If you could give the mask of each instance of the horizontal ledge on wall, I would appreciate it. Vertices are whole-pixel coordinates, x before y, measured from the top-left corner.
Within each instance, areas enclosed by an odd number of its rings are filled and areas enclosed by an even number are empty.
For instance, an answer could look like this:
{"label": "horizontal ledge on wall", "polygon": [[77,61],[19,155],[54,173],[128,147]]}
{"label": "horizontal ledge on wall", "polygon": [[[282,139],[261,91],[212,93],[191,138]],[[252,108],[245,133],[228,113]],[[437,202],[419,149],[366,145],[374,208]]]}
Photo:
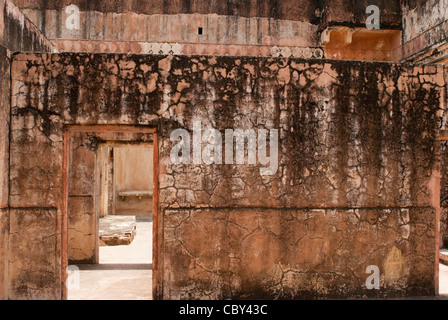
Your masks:
{"label": "horizontal ledge on wall", "polygon": [[321,46],[297,46],[250,44],[226,43],[186,42],[182,43],[125,41],[118,41],[112,40],[108,41],[88,40],[54,39],[60,53],[68,52],[99,53],[111,53],[141,54],[148,55],[184,55],[189,56],[193,55],[226,56],[252,56],[293,58],[308,59],[325,59],[325,52]]}
{"label": "horizontal ledge on wall", "polygon": [[117,125],[67,125],[64,129],[69,132],[116,132],[123,133],[121,132],[142,133],[156,133],[156,128],[144,126]]}
{"label": "horizontal ledge on wall", "polygon": [[200,206],[195,207],[193,206],[188,207],[174,206],[169,206],[165,207],[162,207],[162,210],[226,210],[263,210],[268,211],[272,210],[277,211],[300,210],[305,210],[303,211],[312,210],[370,210],[395,210],[418,209],[435,209],[435,207],[429,206],[405,206],[383,207],[254,207],[248,206],[226,207]]}

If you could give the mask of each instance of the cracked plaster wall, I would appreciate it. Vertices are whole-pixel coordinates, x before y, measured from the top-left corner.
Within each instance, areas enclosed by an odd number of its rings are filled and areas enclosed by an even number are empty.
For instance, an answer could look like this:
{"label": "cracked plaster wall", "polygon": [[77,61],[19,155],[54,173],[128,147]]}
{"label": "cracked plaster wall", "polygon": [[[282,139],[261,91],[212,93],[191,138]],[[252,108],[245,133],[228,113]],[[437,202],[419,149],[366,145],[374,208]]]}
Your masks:
{"label": "cracked plaster wall", "polygon": [[[441,199],[448,194],[448,162],[447,164],[448,156],[448,142],[444,140],[441,144],[441,183],[440,181],[441,187]],[[444,201],[441,205],[441,216],[440,223],[441,221],[440,240],[440,247],[445,249],[448,245],[448,202]]]}
{"label": "cracked plaster wall", "polygon": [[81,11],[87,11],[109,13],[126,13],[131,12],[139,14],[151,14],[155,15],[170,14],[206,14],[210,13],[220,15],[232,15],[246,17],[270,17],[278,19],[293,20],[310,20],[315,18],[315,11],[318,5],[317,1],[303,1],[299,2],[291,0],[280,0],[273,2],[252,0],[241,2],[211,0],[213,1],[195,0],[159,1],[147,0],[109,0],[98,2],[89,2],[81,0],[48,0],[44,1],[38,0],[13,0],[22,10],[36,9],[45,10],[61,10],[71,4],[77,5]]}
{"label": "cracked plaster wall", "polygon": [[[30,215],[38,215],[42,207],[55,207],[59,217],[62,200],[62,127],[67,124],[136,124],[157,127],[159,143],[159,250],[156,297],[165,299],[186,298],[281,298],[431,295],[435,293],[436,215],[439,211],[439,154],[438,133],[439,119],[445,115],[443,66],[408,66],[395,64],[243,57],[105,55],[101,54],[21,54],[15,57],[12,70],[14,75],[11,135],[11,206],[35,206]],[[279,129],[279,169],[274,176],[260,176],[259,165],[172,165],[169,155],[173,144],[169,138],[172,130],[179,128],[193,129],[192,120],[201,120],[204,128],[229,129]],[[13,264],[19,271],[10,279],[16,291],[19,275],[25,277],[31,272],[20,265],[25,261],[36,269],[45,268],[40,261],[17,257]],[[367,265],[378,265],[381,275],[381,290],[365,289]],[[60,244],[56,241],[47,255],[58,258]],[[47,284],[53,285],[61,272],[56,267]],[[31,289],[22,294],[29,297],[36,292]],[[47,292],[42,284],[42,297]]]}
{"label": "cracked plaster wall", "polygon": [[342,0],[322,0],[320,6],[323,23],[330,25],[345,25],[353,27],[365,27],[367,19],[371,14],[366,13],[366,8],[371,5],[376,5],[380,11],[381,29],[401,29],[401,15],[400,0],[386,1],[388,0],[365,0],[351,1],[353,2]]}
{"label": "cracked plaster wall", "polygon": [[96,249],[97,244],[96,237],[100,236],[96,233],[97,223],[97,219],[94,203],[95,190],[96,158],[95,150],[96,148],[96,139],[91,137],[90,135],[77,133],[72,135],[70,142],[70,155],[69,186],[68,217],[68,256],[69,264],[86,263],[98,263],[99,261]]}
{"label": "cracked plaster wall", "polygon": [[405,43],[425,33],[425,41],[428,45],[437,43],[444,38],[446,39],[446,34],[443,29],[443,25],[448,19],[448,2],[445,0],[429,0],[425,1],[419,1],[412,3],[416,1],[408,1],[403,4],[403,27],[404,41]]}
{"label": "cracked plaster wall", "polygon": [[61,272],[60,255],[60,235],[58,227],[58,210],[55,208],[26,208],[16,209],[10,208],[10,229],[9,244],[10,248],[9,263],[9,287],[8,298],[12,300],[25,299],[33,300],[38,299],[53,299],[60,296],[60,276]]}
{"label": "cracked plaster wall", "polygon": [[448,0],[409,0],[403,2],[403,58],[406,58],[423,53],[427,54],[436,58],[440,55],[441,59],[443,54],[446,59],[446,46],[448,38]]}
{"label": "cracked plaster wall", "polygon": [[[175,44],[173,52],[181,52],[186,55],[209,54],[224,55],[253,55],[269,56],[272,46],[295,48],[320,47],[320,32],[326,27],[332,25],[341,25],[351,27],[365,27],[367,17],[366,8],[370,5],[377,5],[380,9],[382,29],[401,30],[401,9],[399,0],[353,1],[330,0],[318,1],[293,1],[289,0],[273,1],[202,1],[105,1],[90,3],[83,1],[29,1],[15,0],[20,8],[47,37],[52,40],[61,52],[111,52],[134,53],[159,53],[166,54],[169,50],[160,52],[159,45]],[[70,4],[76,4],[80,10],[80,29],[67,29],[65,21],[69,16],[64,9]],[[380,47],[385,44],[375,43],[372,47]],[[202,28],[202,32],[198,35],[198,27]],[[201,44],[194,47],[190,44]]]}
{"label": "cracked plaster wall", "polygon": [[11,98],[10,91],[10,85],[11,75],[10,70],[12,53],[19,51],[54,51],[54,46],[40,32],[23,14],[13,2],[9,0],[0,0],[0,155],[0,253],[0,300],[8,299],[8,279],[9,243],[10,215],[8,199],[9,189],[9,148],[10,102]]}
{"label": "cracked plaster wall", "polygon": [[0,46],[0,142],[0,169],[0,198],[0,299],[4,299],[7,297],[6,290],[7,277],[8,245],[9,221],[8,201],[9,181],[8,173],[9,171],[9,130],[10,96],[9,86],[10,82],[10,60],[8,57],[6,49]]}
{"label": "cracked plaster wall", "polygon": [[12,52],[53,52],[55,48],[53,45],[40,31],[19,9],[11,0],[0,0],[0,45],[3,46]]}

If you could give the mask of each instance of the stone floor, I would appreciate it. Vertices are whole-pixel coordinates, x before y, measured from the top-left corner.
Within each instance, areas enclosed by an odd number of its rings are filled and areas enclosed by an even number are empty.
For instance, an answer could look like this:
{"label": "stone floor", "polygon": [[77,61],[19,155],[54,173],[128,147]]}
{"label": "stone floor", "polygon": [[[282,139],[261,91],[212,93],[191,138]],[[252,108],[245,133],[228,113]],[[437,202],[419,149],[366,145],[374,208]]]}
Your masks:
{"label": "stone floor", "polygon": [[152,300],[152,221],[147,220],[137,217],[136,224],[136,235],[134,240],[130,245],[112,246],[101,246],[99,255],[100,259],[100,264],[96,265],[78,265],[79,269],[79,288],[68,290],[68,300]]}

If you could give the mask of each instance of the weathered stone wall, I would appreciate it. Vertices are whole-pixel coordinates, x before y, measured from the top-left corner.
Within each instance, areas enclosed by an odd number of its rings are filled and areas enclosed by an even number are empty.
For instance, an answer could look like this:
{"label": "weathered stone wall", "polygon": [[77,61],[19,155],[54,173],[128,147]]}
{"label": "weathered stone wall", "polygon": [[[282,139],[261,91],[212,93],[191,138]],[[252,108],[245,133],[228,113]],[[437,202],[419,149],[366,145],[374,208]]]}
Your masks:
{"label": "weathered stone wall", "polygon": [[0,155],[0,213],[0,299],[4,299],[7,295],[5,295],[6,286],[7,262],[8,245],[9,225],[8,196],[8,190],[9,178],[8,174],[9,170],[9,125],[10,103],[10,93],[9,89],[10,79],[10,59],[7,51],[4,47],[0,46]]}
{"label": "weathered stone wall", "polygon": [[366,25],[367,17],[371,15],[366,12],[366,8],[371,5],[376,5],[380,10],[380,21],[381,29],[401,29],[401,0],[395,0],[391,1],[385,0],[360,0],[356,1],[334,0],[323,0],[321,3],[322,16],[323,20],[322,22],[328,25],[342,25],[354,27],[365,27]]}
{"label": "weathered stone wall", "polygon": [[[440,187],[441,191],[441,201],[448,193],[448,141],[441,141],[441,171]],[[448,246],[448,201],[444,200],[441,205],[440,229],[439,246],[447,248]],[[448,130],[448,120],[445,116],[442,121],[441,128],[440,126],[441,134],[441,138],[446,139]],[[445,68],[444,78],[448,80],[448,68]],[[445,100],[448,95],[448,86],[446,86],[445,95]]]}
{"label": "weathered stone wall", "polygon": [[[308,46],[318,46],[317,26],[305,21],[276,20],[268,18],[259,17],[249,18],[242,16],[230,16],[211,14],[160,14],[147,15],[130,12],[126,13],[106,13],[94,11],[80,12],[80,29],[67,29],[66,20],[70,15],[62,9],[58,11],[25,10],[26,15],[51,39],[82,40],[89,40],[92,45],[96,41],[115,42],[132,41],[134,46],[143,46],[145,42],[174,43],[194,43],[232,45],[279,45]],[[202,34],[198,34],[198,28],[202,28]],[[62,46],[65,42],[59,42]]]}
{"label": "weathered stone wall", "polygon": [[121,13],[133,12],[137,14],[195,14],[193,13],[206,14],[211,13],[219,15],[232,15],[246,17],[271,17],[277,19],[306,21],[310,21],[316,17],[315,11],[318,6],[318,2],[314,1],[302,1],[298,2],[293,0],[265,1],[261,1],[253,0],[241,2],[211,0],[213,1],[195,0],[158,1],[146,0],[118,0],[96,1],[72,0],[47,0],[43,1],[39,0],[13,0],[22,10],[28,9],[51,10],[61,10],[71,4],[78,5],[81,11],[91,11]]}
{"label": "weathered stone wall", "polygon": [[8,253],[9,231],[9,211],[6,207],[0,210],[0,260],[0,299],[3,300],[7,299],[8,295],[7,289],[8,269]]}
{"label": "weathered stone wall", "polygon": [[99,263],[97,248],[98,242],[96,239],[98,235],[96,231],[98,221],[94,204],[95,191],[96,161],[96,155],[93,151],[96,147],[95,139],[91,139],[91,135],[78,133],[73,135],[70,140],[70,152],[69,159],[70,163],[68,197],[68,259],[70,264],[75,263]]}
{"label": "weathered stone wall", "polygon": [[[437,34],[433,33],[436,31],[445,31],[442,24],[448,20],[448,2],[445,0],[427,0],[418,2],[404,1],[403,12],[403,38],[405,43],[421,35],[425,34],[425,39],[428,43],[432,42],[433,44],[439,41],[443,33]],[[433,28],[438,27],[437,30]]]}
{"label": "weathered stone wall", "polygon": [[[404,1],[403,8],[403,58],[411,58],[422,53],[427,53],[436,57],[442,53],[434,49],[448,42],[448,0],[427,0],[425,1]],[[447,50],[444,47],[442,51]],[[447,56],[445,51],[445,57]]]}
{"label": "weathered stone wall", "polygon": [[[448,193],[448,142],[444,140],[441,144],[441,183],[440,181],[441,189],[441,198],[445,197]],[[440,231],[440,247],[448,247],[448,201],[446,200],[441,203]]]}
{"label": "weathered stone wall", "polygon": [[58,229],[58,212],[56,208],[10,208],[10,230],[9,277],[8,298],[12,300],[23,299],[28,299],[32,300],[41,299],[51,299],[60,296],[60,275],[61,271],[60,258],[61,254],[60,249],[60,225]]}
{"label": "weathered stone wall", "polygon": [[[436,211],[438,204],[436,128],[435,107],[441,104],[442,68],[430,67],[421,70],[380,64],[289,64],[265,60],[256,66],[243,60],[239,68],[232,64],[221,72],[222,79],[211,71],[206,85],[194,86],[193,93],[176,103],[186,110],[197,109],[195,116],[203,121],[204,125],[220,128],[249,128],[255,125],[271,128],[281,127],[281,153],[279,173],[271,178],[258,176],[256,168],[219,166],[194,168],[170,165],[166,147],[161,143],[161,172],[166,171],[166,178],[161,176],[161,206],[168,206],[164,214],[165,238],[163,276],[163,298],[288,298],[325,296],[434,294]],[[369,264],[380,266],[382,276],[380,292],[365,290],[366,268]],[[435,87],[424,89],[425,80],[417,75],[420,71],[432,83],[439,83]],[[251,66],[260,77],[257,81],[250,74]],[[172,70],[185,68],[185,64],[173,65]],[[215,79],[215,85],[228,91],[222,93],[211,83]],[[253,84],[239,87],[243,83]]]}
{"label": "weathered stone wall", "polygon": [[253,17],[270,18],[281,20],[306,21],[318,24],[322,16],[327,16],[327,21],[349,23],[353,25],[360,25],[365,23],[366,13],[366,7],[370,5],[376,5],[380,8],[383,22],[387,28],[397,28],[401,27],[400,4],[399,0],[388,1],[384,0],[366,1],[349,1],[333,0],[315,1],[311,0],[305,1],[284,0],[274,1],[259,1],[253,0],[240,2],[228,1],[181,0],[177,1],[139,1],[135,0],[131,1],[120,0],[93,2],[89,2],[82,0],[47,1],[35,0],[13,0],[23,10],[49,10],[60,11],[70,4],[75,4],[83,11],[99,12],[104,13],[113,12],[118,14],[131,12],[137,14],[152,15],[201,14],[213,14],[245,17],[249,18]]}
{"label": "weathered stone wall", "polygon": [[10,81],[11,75],[10,71],[11,57],[11,52],[22,51],[54,51],[54,47],[24,15],[19,10],[10,0],[0,0],[0,155],[0,260],[0,299],[4,299],[8,297],[7,288],[9,268],[8,270],[9,238],[10,227],[8,202],[9,192],[9,132],[10,110]]}
{"label": "weathered stone wall", "polygon": [[[7,290],[8,257],[9,235],[9,212],[8,208],[9,178],[9,125],[10,103],[10,55],[8,51],[4,46],[0,46],[0,154],[2,155],[0,158],[0,300],[6,299],[8,295]],[[3,12],[0,12],[0,28],[3,28]],[[2,37],[2,29],[0,29],[0,37]]]}
{"label": "weathered stone wall", "polygon": [[[238,55],[269,55],[272,46],[292,46],[291,50],[295,47],[317,47],[319,37],[316,23],[319,19],[319,13],[316,9],[316,1],[306,1],[298,2],[283,0],[274,3],[266,1],[262,3],[254,1],[239,2],[237,6],[234,2],[181,1],[160,3],[160,1],[122,1],[87,3],[83,1],[68,2],[64,1],[42,3],[38,1],[17,2],[23,11],[48,38],[52,39],[61,52],[149,53],[168,54],[170,50],[162,50],[163,43],[170,47],[176,45],[172,52],[186,54],[212,54],[225,55],[234,51],[243,50]],[[78,29],[68,29],[65,22],[72,15],[65,10],[69,4],[79,5],[80,24]],[[198,48],[187,44],[201,44]],[[152,45],[159,46],[155,50]]]}
{"label": "weathered stone wall", "polygon": [[[370,5],[377,5],[380,10],[382,29],[390,29],[401,30],[401,9],[399,0],[355,1],[350,2],[338,0],[311,1],[246,1],[242,2],[222,1],[217,3],[206,1],[177,1],[173,2],[147,1],[132,2],[126,1],[105,1],[94,3],[87,3],[83,1],[52,1],[43,3],[39,1],[19,1],[18,4],[23,11],[46,36],[54,42],[60,52],[96,52],[109,53],[168,54],[172,50],[174,54],[195,55],[221,55],[276,56],[275,51],[271,52],[272,47],[281,47],[283,57],[312,58],[307,52],[301,53],[301,49],[320,47],[320,32],[326,27],[336,25],[350,27],[360,27],[365,30],[367,17],[366,8]],[[71,21],[72,11],[65,11],[69,4],[79,5],[79,29],[67,28],[66,21]],[[385,50],[384,45],[389,48],[388,37],[378,42],[376,33],[369,36],[373,41],[362,39],[361,42],[370,45],[370,49]],[[360,60],[394,61],[398,59],[376,59],[377,51],[372,58]],[[358,61],[360,57],[348,57],[343,57]],[[359,48],[351,51],[366,51]],[[332,55],[327,58],[340,59]]]}
{"label": "weathered stone wall", "polygon": [[[279,298],[431,295],[435,293],[436,251],[436,215],[440,210],[438,121],[445,103],[442,92],[445,85],[441,66],[413,67],[393,64],[241,57],[207,57],[69,54],[22,54],[15,57],[13,67],[14,72],[11,135],[11,188],[10,203],[12,207],[35,207],[27,212],[27,217],[47,229],[54,225],[57,234],[59,225],[50,219],[37,219],[44,208],[57,208],[53,212],[60,218],[62,203],[62,165],[64,124],[126,124],[157,127],[159,148],[159,192],[157,282],[156,298]],[[203,129],[279,129],[279,165],[277,173],[271,176],[260,176],[260,165],[174,165],[170,160],[172,130],[179,128],[193,129],[193,120],[201,120]],[[15,254],[14,273],[10,273],[11,291],[23,298],[35,297],[37,290],[26,289],[22,280],[30,275],[30,265],[36,273],[43,269],[48,277],[41,284],[41,297],[50,297],[49,288],[53,288],[54,298],[60,298],[56,279],[61,279],[57,264],[51,272],[37,260]],[[378,265],[381,275],[381,290],[367,290],[365,284],[368,265]],[[61,243],[56,236],[52,247],[40,242],[38,252],[44,252],[57,260]],[[11,211],[12,221],[21,221],[21,211]]]}
{"label": "weathered stone wall", "polygon": [[55,52],[55,47],[40,31],[19,9],[11,0],[0,0],[0,44],[12,52]]}

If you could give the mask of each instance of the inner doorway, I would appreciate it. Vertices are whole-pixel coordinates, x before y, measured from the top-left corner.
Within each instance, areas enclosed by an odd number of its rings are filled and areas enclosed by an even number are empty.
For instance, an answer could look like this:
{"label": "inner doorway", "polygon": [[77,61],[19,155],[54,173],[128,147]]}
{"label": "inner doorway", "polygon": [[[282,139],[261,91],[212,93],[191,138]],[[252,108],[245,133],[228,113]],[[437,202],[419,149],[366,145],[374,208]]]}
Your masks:
{"label": "inner doorway", "polygon": [[152,217],[153,193],[153,148],[152,144],[106,144],[100,146],[98,152],[98,159],[97,163],[99,176],[97,180],[99,180],[97,195],[99,195],[99,211],[100,217],[105,217],[111,215],[132,216],[136,216],[149,219]]}
{"label": "inner doorway", "polygon": [[127,264],[131,263],[149,266],[152,262],[153,192],[153,144],[112,144],[108,143],[100,146],[98,150],[97,165],[97,203],[99,203],[99,264]]}

